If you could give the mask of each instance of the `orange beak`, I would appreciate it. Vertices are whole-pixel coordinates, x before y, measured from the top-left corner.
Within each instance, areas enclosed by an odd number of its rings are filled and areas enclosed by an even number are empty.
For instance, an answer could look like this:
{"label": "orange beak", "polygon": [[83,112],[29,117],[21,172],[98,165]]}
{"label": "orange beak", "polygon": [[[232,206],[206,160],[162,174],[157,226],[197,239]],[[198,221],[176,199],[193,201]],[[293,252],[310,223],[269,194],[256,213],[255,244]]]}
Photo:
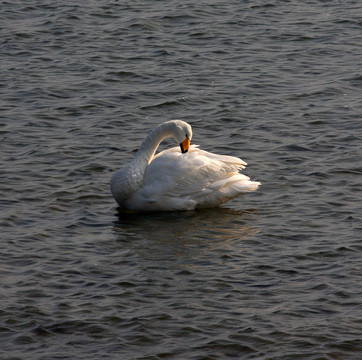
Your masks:
{"label": "orange beak", "polygon": [[182,153],[186,153],[188,151],[190,144],[190,140],[187,135],[186,137],[182,142],[181,144],[180,142],[180,146]]}

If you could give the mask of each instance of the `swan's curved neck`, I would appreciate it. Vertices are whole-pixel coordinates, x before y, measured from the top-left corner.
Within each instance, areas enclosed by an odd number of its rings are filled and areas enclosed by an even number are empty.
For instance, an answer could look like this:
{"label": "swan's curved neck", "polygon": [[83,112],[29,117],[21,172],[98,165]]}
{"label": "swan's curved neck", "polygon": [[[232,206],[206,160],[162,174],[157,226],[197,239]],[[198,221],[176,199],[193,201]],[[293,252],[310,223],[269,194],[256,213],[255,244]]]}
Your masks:
{"label": "swan's curved neck", "polygon": [[[178,132],[179,127],[178,126],[181,121],[177,120],[166,122],[157,126],[143,142],[133,160],[126,167],[119,170],[112,176],[111,183],[111,191],[117,202],[123,207],[127,207],[126,201],[131,198],[133,194],[139,190],[143,186],[145,172],[149,163],[151,162],[160,143],[167,137],[173,137],[176,139],[180,139],[180,135]],[[190,130],[190,139],[192,135],[191,128]]]}
{"label": "swan's curved neck", "polygon": [[136,155],[131,164],[138,165],[138,167],[146,167],[150,163],[153,158],[156,151],[160,144],[165,138],[172,137],[173,135],[170,124],[168,122],[161,124],[154,129],[143,142],[140,147]]}
{"label": "swan's curved neck", "polygon": [[129,171],[133,174],[131,175],[139,188],[142,185],[144,173],[146,168],[153,158],[156,151],[160,144],[165,138],[172,137],[174,134],[172,130],[172,125],[169,121],[161,124],[154,129],[143,142],[140,147],[134,158],[129,165]]}

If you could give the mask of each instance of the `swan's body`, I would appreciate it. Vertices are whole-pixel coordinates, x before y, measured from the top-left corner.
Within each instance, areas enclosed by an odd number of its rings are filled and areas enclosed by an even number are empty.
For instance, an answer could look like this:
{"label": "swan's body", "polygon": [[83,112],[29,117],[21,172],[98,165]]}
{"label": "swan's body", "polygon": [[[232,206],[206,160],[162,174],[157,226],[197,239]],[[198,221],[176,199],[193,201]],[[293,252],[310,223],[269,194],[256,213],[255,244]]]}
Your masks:
{"label": "swan's body", "polygon": [[[242,194],[256,190],[260,186],[260,182],[253,182],[246,176],[238,172],[247,165],[244,161],[236,157],[214,154],[200,149],[195,145],[188,147],[192,136],[192,130],[190,125],[180,120],[174,120],[158,125],[149,136],[145,139],[135,157],[129,165],[117,171],[111,179],[111,190],[115,199],[122,208],[127,210],[150,211],[191,210],[198,208],[214,207],[224,203]],[[160,142],[167,137],[174,137],[181,147],[175,147],[161,152],[154,156]]]}

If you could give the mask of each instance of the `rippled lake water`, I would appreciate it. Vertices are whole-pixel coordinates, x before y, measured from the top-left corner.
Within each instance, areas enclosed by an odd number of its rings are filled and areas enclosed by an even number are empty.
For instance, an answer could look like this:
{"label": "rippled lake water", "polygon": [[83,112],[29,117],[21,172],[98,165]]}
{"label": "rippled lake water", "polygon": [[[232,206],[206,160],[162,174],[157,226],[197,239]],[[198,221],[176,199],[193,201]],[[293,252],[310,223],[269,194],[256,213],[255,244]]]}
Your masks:
{"label": "rippled lake water", "polygon": [[[3,1],[0,5],[0,150],[0,229],[0,359],[311,359],[360,359],[362,350],[361,237],[362,112],[361,5],[359,1],[153,1]],[[112,173],[132,159],[141,141],[160,122],[178,118],[189,122],[194,128],[193,142],[210,151],[241,157],[250,164],[243,172],[263,184],[258,191],[239,198],[220,208],[192,212],[122,215],[110,193],[109,182]]]}

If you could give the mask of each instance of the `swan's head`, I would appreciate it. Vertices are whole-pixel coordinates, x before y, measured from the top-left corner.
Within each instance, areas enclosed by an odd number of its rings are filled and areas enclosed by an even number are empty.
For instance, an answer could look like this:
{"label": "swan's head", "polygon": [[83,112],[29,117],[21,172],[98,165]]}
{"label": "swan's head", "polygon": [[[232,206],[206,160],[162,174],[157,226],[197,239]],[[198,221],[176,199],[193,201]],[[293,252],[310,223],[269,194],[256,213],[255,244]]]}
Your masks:
{"label": "swan's head", "polygon": [[179,120],[174,120],[173,122],[172,120],[173,126],[173,135],[176,140],[180,146],[182,153],[186,153],[188,151],[192,137],[192,130],[191,126],[187,123],[183,121]]}

